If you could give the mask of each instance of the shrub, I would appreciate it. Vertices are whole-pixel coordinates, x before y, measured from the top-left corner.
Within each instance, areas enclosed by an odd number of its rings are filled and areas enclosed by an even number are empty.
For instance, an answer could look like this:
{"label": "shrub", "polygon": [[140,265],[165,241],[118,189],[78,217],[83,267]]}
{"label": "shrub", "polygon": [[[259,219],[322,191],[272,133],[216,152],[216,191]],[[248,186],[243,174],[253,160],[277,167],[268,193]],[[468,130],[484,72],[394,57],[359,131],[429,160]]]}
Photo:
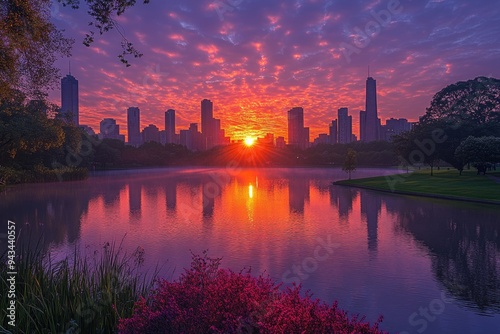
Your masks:
{"label": "shrub", "polygon": [[355,316],[351,320],[346,312],[339,309],[336,302],[331,306],[316,300],[312,300],[310,294],[301,297],[299,285],[281,292],[278,286],[268,278],[261,276],[254,278],[249,271],[237,273],[219,268],[220,259],[209,258],[205,251],[203,257],[194,255],[191,268],[186,270],[177,281],[171,282],[164,280],[159,281],[155,290],[149,295],[148,299],[142,298],[135,304],[133,317],[120,319],[118,329],[121,334],[144,333],[313,333],[384,333],[378,329],[381,318],[372,326]]}

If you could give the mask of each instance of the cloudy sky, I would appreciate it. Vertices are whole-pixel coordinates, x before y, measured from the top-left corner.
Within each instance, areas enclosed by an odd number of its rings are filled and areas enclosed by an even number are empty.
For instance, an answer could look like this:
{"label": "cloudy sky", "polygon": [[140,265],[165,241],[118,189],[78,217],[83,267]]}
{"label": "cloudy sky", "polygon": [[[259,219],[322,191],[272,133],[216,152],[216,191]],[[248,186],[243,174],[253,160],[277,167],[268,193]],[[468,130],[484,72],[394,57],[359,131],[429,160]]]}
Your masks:
{"label": "cloudy sky", "polygon": [[[415,120],[424,113],[433,95],[448,84],[481,76],[500,77],[500,8],[497,1],[485,0],[257,0],[152,0],[149,5],[137,4],[118,19],[121,32],[145,55],[126,69],[118,60],[121,38],[119,32],[113,31],[101,37],[89,48],[80,44],[89,28],[84,9],[74,10],[53,4],[51,11],[53,22],[75,40],[71,62],[73,75],[79,80],[80,96],[80,123],[92,126],[97,132],[100,119],[114,117],[121,126],[121,132],[126,135],[126,109],[130,106],[140,106],[142,128],[152,123],[164,130],[164,112],[170,107],[177,111],[177,132],[193,122],[200,122],[200,101],[206,97],[214,102],[214,116],[221,119],[222,126],[233,139],[240,139],[249,135],[262,136],[269,132],[286,137],[286,111],[295,106],[303,106],[306,125],[310,127],[312,141],[317,135],[328,131],[328,123],[335,119],[338,107],[348,107],[353,119],[353,131],[358,134],[360,110],[364,109],[366,70],[377,80],[379,117],[383,120],[392,117]],[[63,74],[67,74],[68,58],[57,62]],[[50,96],[53,101],[60,104],[60,91],[55,89]]]}

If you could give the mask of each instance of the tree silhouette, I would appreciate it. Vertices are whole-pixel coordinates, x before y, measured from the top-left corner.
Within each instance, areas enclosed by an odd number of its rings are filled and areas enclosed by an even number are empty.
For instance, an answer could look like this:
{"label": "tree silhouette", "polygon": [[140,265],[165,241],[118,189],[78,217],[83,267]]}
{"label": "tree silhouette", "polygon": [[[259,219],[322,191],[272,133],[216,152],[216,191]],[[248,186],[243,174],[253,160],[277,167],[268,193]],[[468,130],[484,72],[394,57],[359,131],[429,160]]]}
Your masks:
{"label": "tree silhouette", "polygon": [[348,173],[349,175],[349,179],[351,179],[351,172],[356,170],[356,167],[357,161],[356,153],[353,149],[349,148],[346,155],[346,158],[343,165],[342,170]]}

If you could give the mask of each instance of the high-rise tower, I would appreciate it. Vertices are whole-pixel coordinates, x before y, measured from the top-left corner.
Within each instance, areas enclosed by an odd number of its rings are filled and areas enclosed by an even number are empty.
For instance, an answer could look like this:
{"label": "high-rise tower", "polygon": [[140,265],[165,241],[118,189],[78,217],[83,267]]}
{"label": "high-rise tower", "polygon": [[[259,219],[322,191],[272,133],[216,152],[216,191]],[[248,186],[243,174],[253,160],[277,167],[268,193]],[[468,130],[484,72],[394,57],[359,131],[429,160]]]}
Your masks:
{"label": "high-rise tower", "polygon": [[127,119],[128,141],[129,144],[135,146],[139,146],[142,142],[141,134],[140,129],[140,109],[137,107],[130,107],[127,111]]}
{"label": "high-rise tower", "polygon": [[372,77],[368,77],[366,81],[366,103],[365,108],[366,114],[365,119],[364,126],[360,126],[360,131],[365,133],[360,133],[363,140],[367,142],[375,141],[379,139],[378,134],[379,130],[378,119],[377,105],[376,88],[376,81]]}
{"label": "high-rise tower", "polygon": [[352,139],[352,116],[348,116],[348,108],[343,107],[345,108],[342,108],[338,109],[338,143],[347,144],[345,143],[350,143]]}
{"label": "high-rise tower", "polygon": [[213,115],[213,102],[207,99],[201,100],[201,130],[203,141],[204,149],[209,149],[213,147],[215,143],[215,127]]}
{"label": "high-rise tower", "polygon": [[71,122],[78,127],[79,123],[79,106],[78,85],[78,81],[70,73],[65,77],[61,79],[61,112],[65,119]]}
{"label": "high-rise tower", "polygon": [[175,143],[175,110],[172,109],[168,109],[165,113],[165,125],[166,139],[166,143]]}
{"label": "high-rise tower", "polygon": [[302,107],[294,107],[288,111],[288,144],[305,149],[308,145],[308,129],[304,128],[304,113]]}

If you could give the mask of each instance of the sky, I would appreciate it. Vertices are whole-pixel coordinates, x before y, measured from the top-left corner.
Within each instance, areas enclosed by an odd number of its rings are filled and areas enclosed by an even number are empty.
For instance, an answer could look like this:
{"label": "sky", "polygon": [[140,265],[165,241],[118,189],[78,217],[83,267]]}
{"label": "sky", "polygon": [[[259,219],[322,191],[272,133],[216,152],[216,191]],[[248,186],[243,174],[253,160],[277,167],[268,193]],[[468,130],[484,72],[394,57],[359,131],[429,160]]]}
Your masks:
{"label": "sky", "polygon": [[[328,133],[328,124],[337,117],[337,109],[347,106],[353,118],[353,132],[359,137],[359,111],[365,109],[365,84],[368,73],[377,81],[378,112],[383,124],[391,117],[415,121],[424,114],[434,94],[450,84],[483,76],[500,78],[500,8],[497,1],[487,0],[366,0],[153,0],[145,6],[141,1],[117,18],[120,32],[143,53],[143,57],[131,60],[132,67],[127,68],[116,58],[121,52],[121,35],[115,30],[98,37],[91,47],[82,46],[82,41],[89,28],[85,9],[73,10],[53,3],[51,9],[52,21],[75,41],[71,58],[60,59],[56,64],[65,76],[68,72],[68,64],[71,59],[71,73],[79,80],[80,104],[80,123],[89,125],[98,133],[100,120],[108,117],[115,118],[120,126],[120,132],[126,135],[126,109],[137,105],[141,111],[141,129],[152,123],[164,130],[164,112],[169,108],[176,109],[176,132],[194,122],[200,123],[200,101],[206,98],[214,102],[214,117],[221,119],[221,125],[232,139],[241,139],[249,136],[262,137],[267,133],[287,137],[287,111],[296,106],[304,107],[304,123],[310,130],[311,141],[321,133]],[[56,89],[49,94],[52,101],[60,105],[60,90]]]}

